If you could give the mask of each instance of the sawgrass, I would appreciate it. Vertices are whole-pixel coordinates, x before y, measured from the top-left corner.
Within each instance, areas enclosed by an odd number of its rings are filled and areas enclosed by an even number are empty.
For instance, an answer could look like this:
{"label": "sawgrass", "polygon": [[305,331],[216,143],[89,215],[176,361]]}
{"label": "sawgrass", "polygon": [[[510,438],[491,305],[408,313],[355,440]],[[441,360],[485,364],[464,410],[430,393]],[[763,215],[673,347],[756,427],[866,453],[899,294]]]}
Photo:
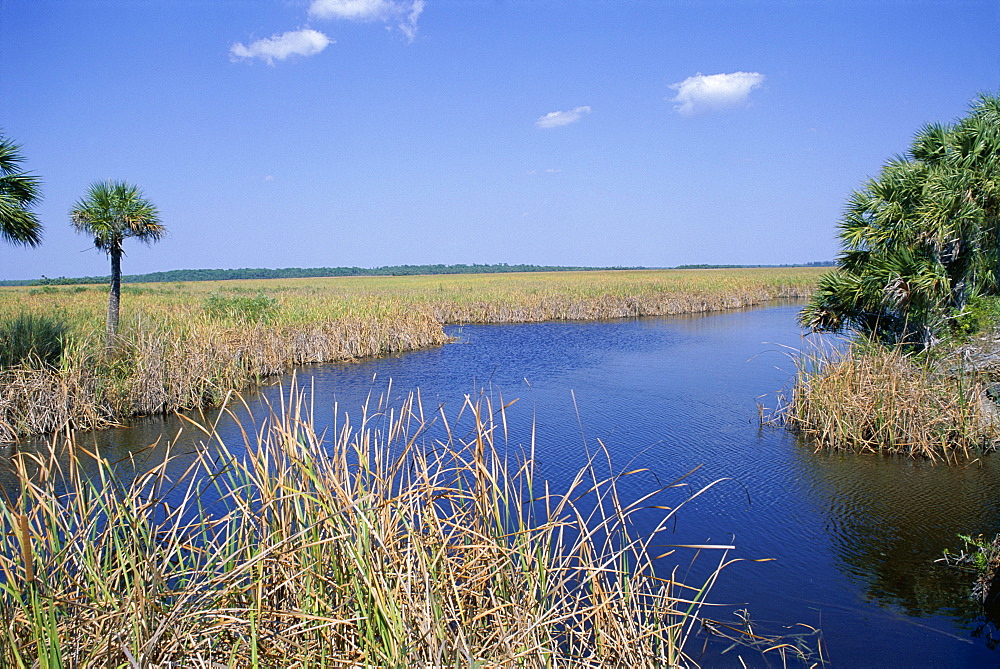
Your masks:
{"label": "sawgrass", "polygon": [[819,448],[902,455],[948,461],[967,460],[995,447],[1000,435],[997,405],[986,396],[987,378],[974,373],[948,371],[934,358],[912,354],[902,349],[856,342],[841,350],[816,351],[797,358],[797,376],[791,396],[778,415],[782,422],[809,439]]}
{"label": "sawgrass", "polygon": [[296,365],[370,357],[440,345],[449,341],[441,326],[454,323],[499,323],[650,316],[713,311],[750,306],[777,298],[793,298],[807,296],[822,270],[811,268],[778,269],[625,271],[392,277],[354,277],[124,285],[118,347],[108,358],[102,342],[108,288],[101,286],[0,287],[0,322],[15,320],[27,313],[55,318],[64,329],[58,364],[17,366],[0,370],[0,441],[66,427],[95,428],[117,423],[131,416],[170,412],[218,403],[229,390],[245,388],[266,377],[288,371]]}
{"label": "sawgrass", "polygon": [[66,326],[58,316],[47,316],[24,312],[0,320],[0,368],[8,368],[18,366],[38,367],[55,365],[59,363],[66,335]]}
{"label": "sawgrass", "polygon": [[[707,593],[726,561],[727,546],[674,547],[717,555],[705,581],[691,586],[678,582],[669,566],[679,555],[655,556],[652,546],[690,494],[670,485],[629,501],[619,494],[620,476],[601,477],[593,464],[582,468],[567,489],[556,494],[536,475],[530,443],[520,458],[506,454],[504,409],[485,398],[467,400],[463,416],[433,419],[413,396],[398,406],[367,406],[358,424],[342,417],[326,442],[315,430],[305,399],[294,390],[257,430],[247,426],[242,444],[225,443],[210,425],[202,426],[207,442],[184,475],[171,475],[171,457],[147,471],[132,472],[73,442],[72,433],[53,439],[50,451],[13,456],[20,491],[0,509],[0,667],[31,667],[670,667],[691,665],[688,646]],[[637,536],[631,516],[659,508],[662,518],[652,534]]]}

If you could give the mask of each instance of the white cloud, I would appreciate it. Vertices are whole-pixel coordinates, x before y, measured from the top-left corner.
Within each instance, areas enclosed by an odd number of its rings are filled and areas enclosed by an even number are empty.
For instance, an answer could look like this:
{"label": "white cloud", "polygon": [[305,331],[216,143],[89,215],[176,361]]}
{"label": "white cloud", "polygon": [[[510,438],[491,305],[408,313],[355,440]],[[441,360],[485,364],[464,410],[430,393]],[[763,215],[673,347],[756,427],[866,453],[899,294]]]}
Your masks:
{"label": "white cloud", "polygon": [[751,91],[763,84],[765,75],[754,72],[733,72],[735,73],[707,75],[698,74],[670,86],[677,94],[671,101],[677,103],[674,109],[685,117],[740,106],[746,103]]}
{"label": "white cloud", "polygon": [[414,0],[407,15],[406,20],[398,26],[401,30],[407,38],[411,43],[415,38],[417,27],[417,21],[425,6],[424,0]]}
{"label": "white cloud", "polygon": [[337,19],[361,21],[374,21],[388,23],[395,23],[397,28],[412,42],[416,36],[418,19],[425,6],[425,0],[312,0],[308,11],[311,17],[322,19]]}
{"label": "white cloud", "polygon": [[234,43],[230,49],[231,60],[260,58],[272,66],[275,60],[283,60],[293,55],[308,56],[318,54],[333,41],[322,33],[311,29],[302,29],[295,31],[290,31],[255,41],[246,46],[241,43]]}
{"label": "white cloud", "polygon": [[548,113],[536,120],[535,125],[539,128],[545,129],[563,126],[579,121],[582,116],[591,112],[590,106],[581,106],[567,111],[557,111]]}
{"label": "white cloud", "polygon": [[330,18],[356,20],[386,20],[398,12],[398,8],[394,0],[313,0],[308,10],[311,16],[326,19]]}

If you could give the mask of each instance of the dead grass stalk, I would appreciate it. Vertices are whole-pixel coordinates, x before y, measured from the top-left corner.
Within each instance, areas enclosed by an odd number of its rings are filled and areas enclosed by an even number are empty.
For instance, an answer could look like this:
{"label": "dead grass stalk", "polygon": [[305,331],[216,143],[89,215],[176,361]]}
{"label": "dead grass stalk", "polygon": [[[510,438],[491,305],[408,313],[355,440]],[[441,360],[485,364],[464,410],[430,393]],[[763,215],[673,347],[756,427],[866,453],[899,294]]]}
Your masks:
{"label": "dead grass stalk", "polygon": [[[21,493],[0,507],[0,666],[375,667],[672,667],[689,665],[685,647],[717,569],[705,584],[689,586],[663,574],[650,550],[651,536],[637,536],[631,517],[662,490],[630,503],[618,495],[618,477],[596,478],[594,466],[582,468],[567,491],[556,495],[537,477],[531,457],[510,460],[501,453],[504,407],[469,398],[464,409],[472,424],[466,437],[436,428],[415,396],[398,406],[367,409],[357,424],[343,417],[326,444],[315,430],[304,398],[293,390],[274,414],[240,444],[227,444],[207,425],[205,450],[182,478],[167,476],[170,460],[127,478],[100,455],[54,438],[51,452],[15,455]],[[669,525],[678,505],[665,506],[659,530]],[[728,547],[702,546],[702,552],[716,547],[722,569]],[[62,446],[71,448],[68,461],[57,457]]]}

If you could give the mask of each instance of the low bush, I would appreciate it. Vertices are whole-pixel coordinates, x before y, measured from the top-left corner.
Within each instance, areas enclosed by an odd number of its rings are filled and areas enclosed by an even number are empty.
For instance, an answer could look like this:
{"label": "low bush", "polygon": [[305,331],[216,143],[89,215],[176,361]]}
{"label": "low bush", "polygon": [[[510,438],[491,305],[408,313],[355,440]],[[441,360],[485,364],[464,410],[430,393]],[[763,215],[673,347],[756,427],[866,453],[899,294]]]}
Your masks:
{"label": "low bush", "polygon": [[951,332],[953,337],[960,340],[968,338],[996,326],[1000,321],[1000,297],[977,297],[970,299],[964,310],[952,322]]}
{"label": "low bush", "polygon": [[992,598],[996,596],[997,588],[996,582],[997,576],[1000,571],[1000,533],[990,540],[982,535],[975,536],[960,534],[958,536],[963,542],[964,546],[957,554],[945,549],[943,557],[937,561],[966,570],[974,574],[976,579],[971,590],[972,598],[985,604]]}

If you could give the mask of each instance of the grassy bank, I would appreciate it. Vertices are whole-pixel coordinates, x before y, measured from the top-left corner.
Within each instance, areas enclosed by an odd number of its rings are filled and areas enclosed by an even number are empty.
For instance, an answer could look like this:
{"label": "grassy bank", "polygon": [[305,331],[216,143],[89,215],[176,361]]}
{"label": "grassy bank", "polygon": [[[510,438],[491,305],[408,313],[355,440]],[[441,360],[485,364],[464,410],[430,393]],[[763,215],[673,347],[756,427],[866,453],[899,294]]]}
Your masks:
{"label": "grassy bank", "polygon": [[[402,405],[368,410],[358,424],[341,421],[330,444],[320,442],[301,397],[293,397],[257,431],[247,428],[245,444],[227,444],[205,427],[208,443],[182,477],[168,475],[170,460],[135,477],[77,445],[61,456],[64,444],[56,438],[49,453],[15,455],[20,491],[0,509],[0,661],[3,667],[105,666],[164,667],[687,667],[687,642],[697,623],[700,606],[719,569],[710,567],[708,581],[689,587],[668,576],[656,535],[635,536],[631,515],[663,502],[660,529],[667,528],[689,493],[667,486],[631,502],[618,496],[618,477],[598,480],[592,468],[583,468],[569,489],[556,496],[536,474],[530,457],[512,460],[504,456],[503,409],[484,400],[466,403],[461,438],[452,432],[427,433],[430,419],[413,396]],[[686,548],[706,553],[721,568],[727,546]]]}
{"label": "grassy bank", "polygon": [[854,343],[843,350],[816,353],[799,358],[796,382],[781,417],[785,424],[808,438],[820,448],[906,455],[951,461],[978,457],[983,451],[994,449],[1000,437],[997,405],[986,395],[991,376],[972,366],[963,367],[963,350],[933,356],[909,354],[900,348],[890,348],[875,344]]}
{"label": "grassy bank", "polygon": [[807,296],[822,270],[813,268],[766,269],[531,273],[527,274],[265,280],[125,285],[119,351],[110,359],[104,356],[102,341],[107,288],[99,286],[12,287],[0,289],[0,330],[26,313],[54,318],[65,328],[63,351],[48,364],[29,363],[0,371],[0,440],[53,431],[68,424],[78,428],[96,428],[136,415],[169,412],[218,402],[228,390],[244,388],[261,378],[287,371],[295,365],[375,356],[444,344],[443,323],[505,323],[648,316],[711,311],[754,305],[774,298]]}

